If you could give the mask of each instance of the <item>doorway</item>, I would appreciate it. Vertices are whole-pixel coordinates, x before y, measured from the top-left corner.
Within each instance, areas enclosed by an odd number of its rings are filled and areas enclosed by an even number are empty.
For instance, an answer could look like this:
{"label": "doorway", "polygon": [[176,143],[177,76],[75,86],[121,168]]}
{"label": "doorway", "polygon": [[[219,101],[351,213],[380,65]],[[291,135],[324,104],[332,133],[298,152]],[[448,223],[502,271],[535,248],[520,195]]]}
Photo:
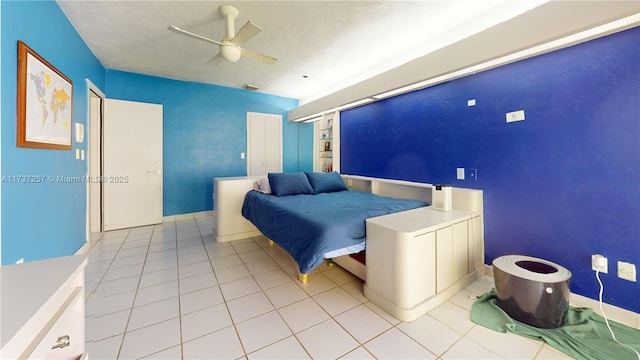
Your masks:
{"label": "doorway", "polygon": [[[98,88],[88,80],[88,115],[87,154],[88,158],[87,167],[87,171],[88,179],[100,179],[102,175],[102,152],[103,132],[104,100],[105,96]],[[102,208],[102,187],[100,181],[87,181],[87,239],[90,239],[90,233],[95,233],[103,231]]]}

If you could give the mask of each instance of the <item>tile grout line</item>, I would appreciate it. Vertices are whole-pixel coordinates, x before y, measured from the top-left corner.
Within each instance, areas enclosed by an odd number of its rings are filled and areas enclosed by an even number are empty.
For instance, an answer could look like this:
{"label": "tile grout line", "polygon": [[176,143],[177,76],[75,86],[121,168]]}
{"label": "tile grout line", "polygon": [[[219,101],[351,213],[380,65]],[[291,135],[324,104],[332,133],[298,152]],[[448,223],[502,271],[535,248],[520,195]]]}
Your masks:
{"label": "tile grout line", "polygon": [[[348,351],[339,357],[345,356],[359,347],[362,347],[365,351],[373,356],[365,346],[368,343],[388,332],[391,329],[395,328],[428,352],[438,357],[441,355],[435,354],[429,349],[421,343],[397,327],[400,324],[405,323],[401,321],[397,324],[392,323],[378,314],[371,308],[367,307],[383,320],[390,325],[390,327],[365,342],[361,342],[353,337],[353,335],[339,322],[334,318],[362,305],[366,306],[366,301],[364,303],[357,299],[359,304],[354,307],[345,310],[335,315],[331,315],[320,303],[318,303],[314,296],[333,290],[337,288],[342,288],[342,285],[338,284],[330,278],[326,277],[337,286],[323,291],[313,295],[309,293],[304,289],[302,289],[312,301],[322,309],[330,318],[319,323],[321,323],[331,319],[341,327],[358,345],[356,348],[348,350]],[[297,333],[294,332],[282,317],[278,309],[276,307],[276,311],[305,351],[311,357],[307,350],[297,337],[297,334],[319,324],[313,325],[300,331]],[[299,300],[293,303],[286,305],[287,306],[306,300],[306,299]],[[269,344],[262,348],[265,348],[273,344]],[[323,273],[330,270],[326,270],[320,273]],[[353,296],[347,292],[348,296]],[[461,338],[465,336],[462,334]]]}
{"label": "tile grout line", "polygon": [[[177,223],[176,225],[176,253],[178,257],[178,295],[179,301],[180,335],[180,339],[181,359],[185,359],[184,352],[184,343],[182,335],[182,309],[181,305],[182,299],[182,295],[180,291],[180,275],[179,270],[180,266],[177,239]],[[200,228],[197,222],[194,217],[194,221],[196,224],[202,245],[204,247],[205,253],[209,262],[216,284],[219,284],[209,257]],[[196,340],[196,338],[189,340],[190,341]],[[199,291],[198,289],[193,291]],[[197,276],[196,274],[192,276]],[[209,335],[206,334],[202,336]]]}
{"label": "tile grout line", "polygon": [[[180,292],[179,282],[180,284],[179,267],[180,267],[178,250],[177,250],[178,262],[178,292],[179,302],[180,332],[180,339],[181,355],[184,360],[184,344],[182,336],[182,320],[181,299],[182,295]],[[213,286],[219,286],[217,276],[213,267],[212,260],[209,256],[206,245],[204,241],[200,227],[197,222],[194,218],[202,246],[203,246],[215,280],[217,284]],[[201,335],[189,340],[192,341],[203,337],[224,329],[224,328]],[[220,292],[228,312],[230,318],[233,325],[233,319],[232,319],[225,300],[221,290]],[[176,227],[176,249],[179,249],[177,242],[177,224]],[[184,294],[187,294],[209,288],[210,287],[205,288],[196,290]],[[194,311],[188,314],[190,314],[204,309],[200,309]],[[201,275],[197,274],[190,277]],[[209,307],[217,306],[213,305]],[[243,351],[244,354],[244,348]]]}
{"label": "tile grout line", "polygon": [[[146,260],[149,253],[148,251],[151,245],[151,240],[153,237],[153,230],[149,239],[149,242],[147,246],[147,250],[139,276],[137,285],[129,313],[124,329],[123,334],[118,351],[116,355],[116,359],[119,359],[126,336],[128,331],[127,331],[132,314],[135,307],[135,302],[140,288],[140,284],[142,279],[142,275],[144,272],[144,268],[146,265]],[[126,242],[126,237],[123,243]],[[154,229],[155,231],[155,224]]]}
{"label": "tile grout line", "polygon": [[[135,331],[150,327],[166,321],[174,319],[176,317],[172,317],[172,318],[167,319],[154,323],[146,325],[131,331]],[[169,349],[175,346],[169,346],[171,347],[161,349],[152,353],[144,355],[145,356],[150,356]],[[171,298],[158,300],[150,302],[150,303],[142,305],[140,305],[140,307],[152,304],[171,299],[172,297]],[[169,282],[165,282],[153,285],[146,287],[149,288],[155,286],[157,286],[171,282],[172,281],[167,281]],[[135,306],[132,306],[132,310],[133,308]],[[145,263],[146,265],[146,261],[145,259]],[[164,270],[160,270],[158,271],[162,271]]]}
{"label": "tile grout line", "polygon": [[[297,342],[304,351],[309,357],[310,359],[314,359],[313,358],[306,347],[302,343],[293,330],[283,317],[279,310],[265,292],[265,290],[258,284],[262,292],[269,302],[273,308],[275,312],[291,333],[291,335]],[[251,236],[253,243],[257,245],[259,249],[260,249],[267,254],[268,258],[275,262],[278,266],[278,269],[284,272],[286,276],[289,276],[279,263],[274,260],[263,247],[258,244],[256,240]],[[271,343],[253,351],[252,353],[254,353],[272,345],[275,343]],[[306,298],[287,305],[286,306],[305,300]],[[303,289],[302,289],[309,298],[312,297]],[[256,283],[255,275],[250,273]],[[287,338],[286,336],[284,339],[279,339],[276,343]],[[246,268],[246,263],[241,259],[243,263]],[[245,356],[250,354],[245,352]],[[247,319],[243,321],[247,321],[251,319]],[[290,279],[294,281],[296,280]],[[250,318],[252,319],[256,317]]]}
{"label": "tile grout line", "polygon": [[179,331],[180,349],[180,353],[181,359],[184,359],[184,347],[183,334],[182,313],[181,302],[182,302],[180,286],[180,259],[178,241],[178,224],[174,220],[175,228],[175,236],[176,252],[177,274],[178,310]]}
{"label": "tile grout line", "polygon": [[[340,326],[358,345],[356,348],[348,350],[348,351],[340,356],[340,357],[344,356],[365,344],[354,338],[352,334],[337,321],[334,316],[327,312],[327,310],[313,297],[341,287],[342,286],[331,279],[332,278],[327,277],[328,280],[332,282],[336,286],[313,295],[303,288],[300,289],[307,295],[307,297],[281,307],[280,309],[276,308],[270,298],[265,294],[268,300],[274,308],[274,310],[279,316],[284,323],[302,348],[309,357],[313,358],[306,347],[302,343],[298,336],[298,334],[320,324],[329,320],[332,320]],[[284,307],[289,306],[306,300],[309,299],[315,303],[329,318],[318,323],[310,326],[295,333],[293,330],[283,317],[280,311]],[[284,272],[296,286],[301,287],[296,283],[296,279],[290,277],[282,266],[277,261],[276,263],[280,268],[280,270]],[[364,304],[354,297],[354,298],[359,304],[353,307],[343,311],[336,315],[342,314]],[[275,344],[274,342],[254,351],[255,352]],[[256,243],[260,249],[266,252],[260,245]],[[272,256],[267,253],[270,259],[275,260]],[[365,347],[364,350],[370,353]],[[265,289],[261,289],[264,294]],[[347,292],[348,296],[353,296]],[[381,317],[385,321],[389,323],[387,320]],[[325,272],[330,270],[326,270],[319,273]],[[242,322],[250,320],[251,319],[247,319]],[[281,338],[278,342],[283,340]],[[251,238],[255,241],[255,239]],[[252,318],[258,317],[256,316]],[[371,339],[367,341],[373,340]]]}
{"label": "tile grout line", "polygon": [[[211,263],[212,269],[213,272],[219,287],[219,290],[223,299],[224,304],[232,324],[235,333],[242,350],[243,356],[246,357],[248,353],[244,344],[241,337],[228,305],[228,301],[226,299],[224,292],[223,292],[214,269],[213,268],[213,261],[215,260],[210,258],[208,252],[207,255]],[[233,250],[235,254],[241,261],[244,264],[237,251],[233,245],[229,244]],[[251,275],[254,281],[253,275]]]}
{"label": "tile grout line", "polygon": [[[91,296],[95,294],[95,290],[100,286],[108,271],[110,270],[112,265],[125,242],[129,232],[127,232],[127,234],[118,248],[118,249],[111,260],[110,259],[108,267],[104,270],[104,272],[98,281],[95,287],[85,299],[85,305]],[[104,240],[104,233],[100,238],[100,239],[94,246],[98,246],[98,242]],[[92,247],[89,252],[94,249]],[[89,255],[89,253],[87,253],[87,258]]]}

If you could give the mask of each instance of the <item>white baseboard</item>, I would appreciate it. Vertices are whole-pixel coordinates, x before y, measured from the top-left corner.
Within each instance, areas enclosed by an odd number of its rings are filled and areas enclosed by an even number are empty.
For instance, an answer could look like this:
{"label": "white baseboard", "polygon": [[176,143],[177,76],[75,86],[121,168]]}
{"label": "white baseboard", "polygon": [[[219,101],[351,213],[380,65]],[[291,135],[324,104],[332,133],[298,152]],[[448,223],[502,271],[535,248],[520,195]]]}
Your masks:
{"label": "white baseboard", "polygon": [[[640,314],[607,303],[603,303],[603,309],[608,319],[639,329],[640,329]],[[570,298],[570,305],[576,307],[586,307],[594,309],[596,313],[601,315],[599,307],[599,301],[577,294],[571,293]],[[484,274],[493,280],[493,266],[485,264],[485,269]]]}
{"label": "white baseboard", "polygon": [[165,221],[169,221],[184,220],[202,216],[213,216],[213,210],[208,210],[210,211],[205,211],[189,213],[167,216],[163,217],[163,222]]}

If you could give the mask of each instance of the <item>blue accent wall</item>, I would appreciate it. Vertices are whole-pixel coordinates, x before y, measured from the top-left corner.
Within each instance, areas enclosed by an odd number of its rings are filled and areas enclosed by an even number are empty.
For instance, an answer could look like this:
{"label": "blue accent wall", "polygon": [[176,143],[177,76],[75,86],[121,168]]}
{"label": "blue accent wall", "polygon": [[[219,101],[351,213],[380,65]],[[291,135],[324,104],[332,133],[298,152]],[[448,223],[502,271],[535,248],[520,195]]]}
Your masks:
{"label": "blue accent wall", "polygon": [[[599,287],[591,267],[591,254],[601,253],[609,259],[609,274],[602,274],[605,302],[640,313],[640,283],[617,278],[616,261],[630,261],[640,268],[640,39],[640,27],[629,30],[418,91],[377,102],[341,113],[341,169],[343,173],[433,183],[448,183],[454,186],[484,189],[485,219],[485,263],[490,264],[498,255],[521,254],[544,258],[567,267],[572,273],[571,291],[597,300]],[[478,180],[456,180],[456,167],[477,168]],[[504,113],[525,110],[526,121],[506,123]],[[476,99],[477,106],[467,107],[468,99]]]}
{"label": "blue accent wall", "polygon": [[12,264],[21,258],[30,261],[72,254],[84,244],[86,229],[86,183],[59,183],[53,180],[42,183],[16,183],[10,179],[19,176],[53,176],[80,177],[86,174],[86,161],[75,160],[75,148],[86,149],[86,143],[73,143],[73,151],[16,148],[17,41],[21,40],[73,81],[72,108],[72,121],[86,124],[87,77],[100,88],[104,86],[104,69],[77,33],[55,1],[2,1],[1,28],[2,66],[1,71],[2,101],[1,114],[1,173],[3,180],[1,191],[2,223],[1,233],[2,265]]}
{"label": "blue accent wall", "polygon": [[[283,172],[299,172],[299,143],[307,139],[299,134],[299,123],[287,122],[287,111],[298,105],[298,100],[244,90],[199,83],[179,81],[118,71],[108,70],[106,74],[106,94],[108,98],[163,104],[163,159],[164,165],[163,192],[163,211],[165,216],[209,210],[213,209],[212,193],[214,177],[246,176],[246,159],[240,159],[240,152],[247,152],[246,125],[246,112],[253,112],[279,114],[283,115]],[[306,162],[311,161],[312,155],[302,155],[309,158]]]}

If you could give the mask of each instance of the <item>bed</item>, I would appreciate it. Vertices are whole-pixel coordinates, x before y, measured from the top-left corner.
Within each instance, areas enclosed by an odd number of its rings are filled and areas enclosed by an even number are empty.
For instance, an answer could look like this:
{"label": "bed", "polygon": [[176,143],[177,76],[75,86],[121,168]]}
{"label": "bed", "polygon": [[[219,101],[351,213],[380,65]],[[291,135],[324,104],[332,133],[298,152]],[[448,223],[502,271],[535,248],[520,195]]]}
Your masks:
{"label": "bed", "polygon": [[[361,191],[349,190],[338,173],[324,173],[269,174],[269,183],[274,193],[267,194],[257,190],[250,191],[246,194],[242,209],[242,215],[254,225],[260,232],[286,250],[297,261],[302,279],[324,260],[348,254],[358,253],[365,248],[365,219],[426,206],[427,202],[420,200],[400,199],[377,195]],[[284,180],[289,188],[282,192],[281,186]],[[300,182],[294,186],[288,182]]]}

